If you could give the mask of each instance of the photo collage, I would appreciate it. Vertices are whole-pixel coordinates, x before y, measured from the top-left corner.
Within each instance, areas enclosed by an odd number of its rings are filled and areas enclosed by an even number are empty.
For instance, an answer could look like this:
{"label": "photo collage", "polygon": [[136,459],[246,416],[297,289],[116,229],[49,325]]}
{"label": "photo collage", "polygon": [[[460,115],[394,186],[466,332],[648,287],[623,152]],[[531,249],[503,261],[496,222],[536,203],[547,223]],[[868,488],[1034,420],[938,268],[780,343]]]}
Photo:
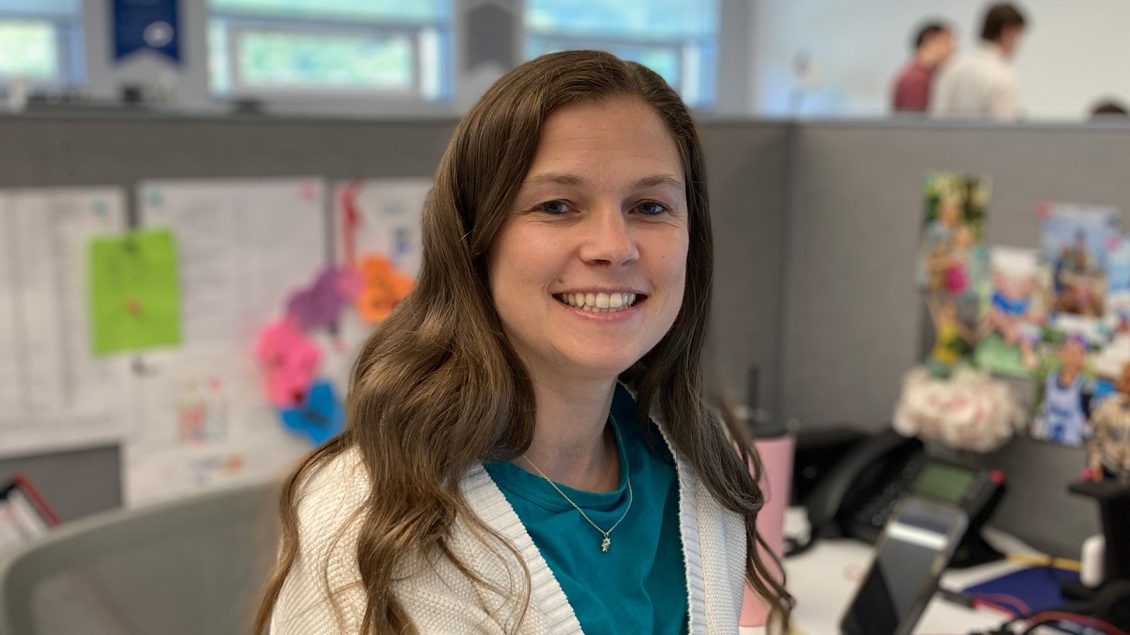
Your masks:
{"label": "photo collage", "polygon": [[[1105,399],[1130,406],[1120,387],[1130,388],[1130,238],[1119,231],[1119,210],[1099,205],[1048,202],[1034,210],[1033,221],[1040,223],[1040,249],[986,245],[985,230],[990,213],[991,183],[988,178],[945,172],[931,172],[923,179],[925,208],[917,253],[917,281],[933,326],[934,340],[919,374],[933,382],[954,383],[958,374],[974,369],[985,374],[984,382],[993,381],[989,375],[1025,378],[1035,382],[1036,401],[1019,426],[1034,439],[1083,447],[1097,436],[1096,420]],[[1115,419],[1130,421],[1130,407],[1124,408],[1129,415]]]}

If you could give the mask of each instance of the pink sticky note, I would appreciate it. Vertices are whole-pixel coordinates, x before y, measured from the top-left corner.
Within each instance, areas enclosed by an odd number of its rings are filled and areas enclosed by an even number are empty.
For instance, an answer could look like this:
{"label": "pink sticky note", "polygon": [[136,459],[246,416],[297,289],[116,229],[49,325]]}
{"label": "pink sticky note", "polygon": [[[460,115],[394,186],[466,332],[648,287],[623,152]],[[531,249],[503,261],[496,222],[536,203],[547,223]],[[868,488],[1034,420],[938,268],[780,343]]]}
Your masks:
{"label": "pink sticky note", "polygon": [[260,332],[256,347],[256,356],[264,372],[264,387],[271,402],[279,407],[294,407],[301,402],[312,383],[320,361],[321,351],[298,327],[292,319],[283,319],[267,325]]}

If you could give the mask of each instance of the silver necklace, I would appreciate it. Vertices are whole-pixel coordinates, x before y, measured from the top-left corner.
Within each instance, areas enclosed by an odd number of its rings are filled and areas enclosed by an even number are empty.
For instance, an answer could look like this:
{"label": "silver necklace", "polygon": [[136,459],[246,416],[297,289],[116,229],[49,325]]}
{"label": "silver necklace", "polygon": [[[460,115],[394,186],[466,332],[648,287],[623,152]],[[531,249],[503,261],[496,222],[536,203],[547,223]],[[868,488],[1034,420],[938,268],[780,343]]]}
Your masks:
{"label": "silver necklace", "polygon": [[606,531],[599,526],[587,515],[585,511],[560,489],[557,484],[530,460],[528,456],[522,455],[535,471],[545,480],[567,501],[579,512],[583,519],[603,536],[600,546],[601,551],[605,553],[609,551],[611,543],[610,535],[626,517],[631,507],[633,500],[633,495],[626,455],[624,461],[624,466],[627,482],[627,489],[629,497],[627,506],[620,518]]}

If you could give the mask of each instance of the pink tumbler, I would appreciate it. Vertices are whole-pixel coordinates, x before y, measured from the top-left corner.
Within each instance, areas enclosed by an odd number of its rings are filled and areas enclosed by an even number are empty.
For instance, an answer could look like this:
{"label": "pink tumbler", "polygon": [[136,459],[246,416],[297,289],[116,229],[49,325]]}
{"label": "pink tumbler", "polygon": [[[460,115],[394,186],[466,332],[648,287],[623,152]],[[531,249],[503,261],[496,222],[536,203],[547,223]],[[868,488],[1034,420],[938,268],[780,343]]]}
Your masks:
{"label": "pink tumbler", "polygon": [[[778,560],[783,559],[784,533],[784,516],[790,497],[792,469],[795,444],[795,436],[787,433],[780,436],[755,440],[754,445],[762,464],[760,484],[765,498],[765,504],[757,517],[757,529]],[[760,626],[768,623],[768,605],[746,584],[740,620],[740,626]],[[762,548],[761,557],[771,572],[781,576],[774,564],[774,560]]]}

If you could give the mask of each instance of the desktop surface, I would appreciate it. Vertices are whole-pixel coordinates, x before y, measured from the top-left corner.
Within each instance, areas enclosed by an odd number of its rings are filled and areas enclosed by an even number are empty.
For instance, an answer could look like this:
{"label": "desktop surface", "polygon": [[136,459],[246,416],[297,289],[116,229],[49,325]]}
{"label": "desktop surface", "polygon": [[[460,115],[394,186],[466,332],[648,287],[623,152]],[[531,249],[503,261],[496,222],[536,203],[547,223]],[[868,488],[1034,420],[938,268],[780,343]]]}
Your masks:
{"label": "desktop surface", "polygon": [[[807,635],[838,635],[841,619],[865,575],[873,557],[873,546],[851,539],[821,539],[810,551],[785,560],[787,587],[797,601],[793,614],[794,629]],[[967,608],[945,600],[935,593],[913,632],[924,634],[962,634],[998,626],[1008,618],[1005,614],[986,608]],[[946,570],[941,579],[940,587],[956,590],[1018,569],[1023,567],[1007,560],[960,570]],[[986,530],[986,539],[1005,553],[1037,553],[1011,536],[992,530]],[[786,533],[791,535],[807,529],[803,508],[792,508],[786,514]],[[742,633],[757,633],[751,630]]]}

